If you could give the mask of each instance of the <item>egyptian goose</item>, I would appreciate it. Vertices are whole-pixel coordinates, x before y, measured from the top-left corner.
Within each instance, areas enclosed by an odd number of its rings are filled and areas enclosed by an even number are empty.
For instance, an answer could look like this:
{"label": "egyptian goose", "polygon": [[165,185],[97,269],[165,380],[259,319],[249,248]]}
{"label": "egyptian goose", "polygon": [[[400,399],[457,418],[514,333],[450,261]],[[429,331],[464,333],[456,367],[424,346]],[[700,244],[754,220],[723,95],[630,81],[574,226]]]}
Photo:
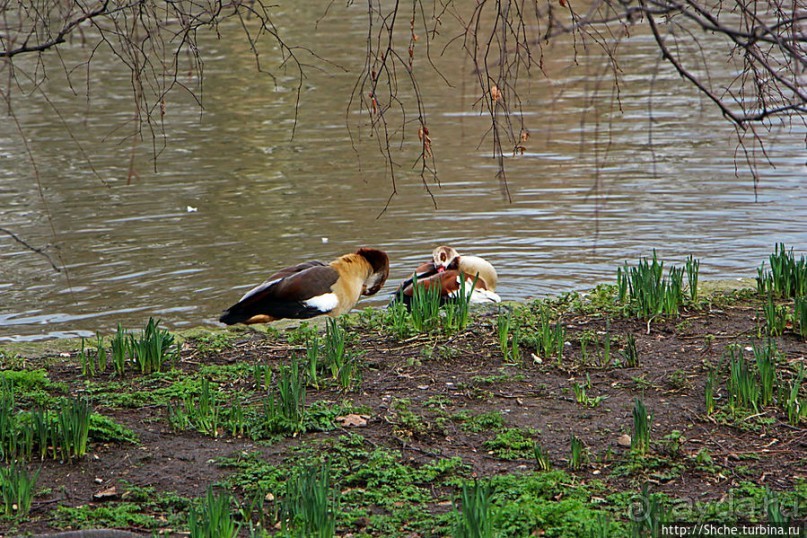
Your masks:
{"label": "egyptian goose", "polygon": [[379,249],[361,248],[354,253],[347,254],[327,264],[317,261],[310,261],[282,269],[248,292],[235,304],[223,312],[219,321],[228,325],[239,323],[249,324],[264,323],[286,318],[306,319],[321,315],[335,317],[348,311],[354,307],[362,295],[373,295],[381,289],[389,274],[389,259],[387,254]]}
{"label": "egyptian goose", "polygon": [[494,267],[481,257],[473,256],[461,256],[453,247],[441,246],[434,249],[432,256],[432,260],[417,267],[413,275],[401,284],[395,294],[394,300],[399,299],[409,306],[414,290],[415,279],[419,285],[423,285],[427,290],[436,285],[441,288],[442,302],[456,298],[461,291],[463,275],[465,280],[465,292],[469,295],[470,303],[479,303],[500,302],[501,298],[495,292],[498,276]]}

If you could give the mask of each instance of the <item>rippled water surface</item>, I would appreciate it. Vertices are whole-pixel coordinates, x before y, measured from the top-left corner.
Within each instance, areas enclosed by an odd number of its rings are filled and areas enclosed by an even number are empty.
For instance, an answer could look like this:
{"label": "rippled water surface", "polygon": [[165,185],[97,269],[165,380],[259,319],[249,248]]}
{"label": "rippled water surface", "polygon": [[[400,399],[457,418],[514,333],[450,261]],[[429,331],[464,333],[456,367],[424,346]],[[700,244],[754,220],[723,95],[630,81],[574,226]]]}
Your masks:
{"label": "rippled water surface", "polygon": [[[286,40],[314,40],[313,49],[337,62],[331,68],[307,72],[293,140],[295,83],[291,73],[274,81],[257,73],[242,41],[204,36],[205,78],[202,113],[189,96],[177,94],[168,99],[164,126],[156,124],[158,157],[155,172],[151,137],[131,137],[133,109],[128,74],[115,68],[111,56],[97,52],[89,86],[77,75],[72,89],[54,72],[45,88],[50,102],[36,92],[16,98],[16,121],[0,121],[0,226],[49,254],[61,271],[5,233],[0,233],[0,340],[29,340],[110,332],[118,322],[129,328],[141,328],[149,316],[160,317],[170,329],[215,323],[220,311],[275,269],[310,258],[327,260],[363,245],[385,248],[392,258],[391,279],[383,293],[363,304],[382,305],[395,285],[439,243],[488,258],[498,268],[503,299],[532,298],[614,281],[617,266],[657,251],[666,260],[679,264],[690,253],[701,259],[702,278],[752,276],[777,241],[807,251],[807,209],[804,132],[777,133],[769,155],[776,168],[764,170],[757,191],[748,172],[736,167],[734,131],[670,71],[656,72],[658,57],[650,39],[637,34],[624,44],[619,112],[607,92],[591,97],[596,57],[567,70],[569,50],[560,45],[547,48],[547,76],[537,75],[523,95],[526,124],[531,134],[524,155],[506,159],[511,201],[502,196],[478,107],[473,73],[463,61],[439,56],[435,61],[454,84],[449,87],[423,67],[421,81],[440,180],[431,186],[436,207],[422,185],[411,153],[396,154],[398,192],[382,212],[393,188],[374,139],[357,127],[352,145],[345,112],[356,74],[363,63],[363,12],[359,7],[344,9],[314,30],[311,14],[290,12]],[[61,47],[65,62],[78,61],[87,53],[77,44]],[[416,130],[410,127],[405,144],[417,143]],[[652,117],[647,97],[653,77]],[[131,158],[136,175],[127,181]]]}

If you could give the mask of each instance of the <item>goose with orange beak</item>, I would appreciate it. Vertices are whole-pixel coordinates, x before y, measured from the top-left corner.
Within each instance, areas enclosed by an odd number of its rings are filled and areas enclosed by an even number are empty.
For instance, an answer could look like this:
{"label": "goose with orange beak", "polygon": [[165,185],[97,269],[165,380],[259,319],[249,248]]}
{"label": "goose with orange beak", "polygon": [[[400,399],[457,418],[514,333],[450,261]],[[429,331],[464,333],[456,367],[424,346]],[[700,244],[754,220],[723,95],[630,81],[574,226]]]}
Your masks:
{"label": "goose with orange beak", "polygon": [[282,269],[248,292],[236,303],[223,312],[219,321],[228,325],[239,323],[249,324],[270,322],[286,318],[295,319],[307,319],[321,315],[336,317],[352,309],[363,295],[368,296],[373,295],[381,289],[389,274],[389,257],[384,251],[370,248],[360,248],[355,253],[346,254],[327,264],[317,261],[310,261]]}

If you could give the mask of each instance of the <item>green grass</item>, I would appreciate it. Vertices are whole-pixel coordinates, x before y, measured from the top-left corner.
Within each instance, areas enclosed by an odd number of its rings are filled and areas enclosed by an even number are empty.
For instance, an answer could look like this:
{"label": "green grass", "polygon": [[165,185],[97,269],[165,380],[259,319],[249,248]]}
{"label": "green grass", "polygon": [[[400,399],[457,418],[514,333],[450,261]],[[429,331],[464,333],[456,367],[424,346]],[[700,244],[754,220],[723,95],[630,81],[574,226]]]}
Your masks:
{"label": "green grass", "polygon": [[211,388],[210,381],[204,377],[201,381],[201,389],[198,395],[187,394],[184,398],[181,406],[175,406],[169,403],[168,408],[169,423],[177,430],[185,430],[192,429],[209,436],[215,437],[219,436],[219,429],[222,424],[223,407],[219,402],[215,390]]}
{"label": "green grass", "polygon": [[766,301],[763,304],[763,317],[765,321],[765,334],[770,337],[781,336],[784,332],[788,319],[788,309],[786,305],[782,305],[776,304],[772,294],[768,293]]}
{"label": "green grass", "polygon": [[650,447],[650,432],[652,424],[652,416],[648,414],[646,407],[641,400],[637,398],[634,403],[633,413],[633,433],[631,437],[631,449],[639,454],[646,454]]}
{"label": "green grass", "polygon": [[753,343],[752,349],[755,359],[756,370],[759,383],[759,405],[766,406],[773,403],[776,386],[777,372],[777,362],[779,358],[779,354],[776,344],[774,340],[768,340],[765,346]]}
{"label": "green grass", "polygon": [[569,469],[576,471],[581,469],[588,463],[588,452],[583,441],[573,434],[570,434],[570,448]]}
{"label": "green grass", "polygon": [[10,462],[14,460],[31,461],[35,459],[44,459],[49,456],[67,462],[82,458],[87,454],[91,432],[99,440],[110,440],[129,441],[135,438],[131,431],[116,424],[111,419],[103,418],[93,413],[87,398],[63,398],[56,401],[57,411],[23,408],[18,405],[14,384],[3,377],[0,381],[0,461]]}
{"label": "green grass", "polygon": [[40,470],[32,472],[12,461],[8,466],[0,467],[0,501],[2,501],[3,515],[13,518],[24,518],[30,511],[33,498],[36,491],[36,484]]}
{"label": "green grass", "polygon": [[761,398],[760,383],[753,369],[743,355],[742,349],[738,346],[728,346],[727,350],[730,374],[727,382],[727,386],[729,407],[735,412],[740,411],[751,411],[755,413],[759,411]]}
{"label": "green grass", "polygon": [[416,276],[413,280],[413,293],[410,304],[410,313],[412,324],[416,333],[420,333],[431,332],[437,328],[439,320],[439,316],[441,296],[441,288],[438,286],[427,287],[423,285],[419,285]]}
{"label": "green grass", "polygon": [[689,295],[690,300],[692,303],[696,303],[698,298],[698,286],[700,262],[691,255],[689,255],[686,261],[685,269],[687,276]]}
{"label": "green grass", "polygon": [[88,401],[84,399],[72,399],[64,403],[57,417],[57,426],[53,437],[55,446],[54,451],[58,451],[63,462],[81,458],[87,454],[91,411]]}
{"label": "green grass", "polygon": [[786,393],[786,398],[784,403],[784,407],[790,424],[794,426],[798,426],[802,419],[807,418],[807,403],[800,395],[801,389],[801,385],[805,376],[805,371],[803,363],[799,368],[797,375],[795,376]]}
{"label": "green grass", "polygon": [[299,361],[293,359],[290,366],[283,366],[278,370],[276,385],[264,401],[264,416],[266,429],[272,433],[287,433],[296,434],[305,431],[305,418],[306,385],[304,374],[299,367]]}
{"label": "green grass", "polygon": [[713,414],[715,410],[715,400],[714,395],[716,386],[715,373],[713,370],[709,370],[706,380],[704,389],[705,409],[706,414],[709,415]]}
{"label": "green grass", "polygon": [[520,329],[515,323],[513,319],[512,311],[508,310],[505,315],[500,311],[497,317],[497,331],[499,343],[499,347],[503,357],[504,362],[515,364],[520,364],[522,360],[520,348]]}
{"label": "green grass", "polygon": [[592,397],[587,394],[587,387],[590,387],[590,380],[587,380],[587,384],[582,384],[575,382],[572,385],[573,392],[577,403],[585,407],[594,408],[599,406],[608,396],[601,395],[596,397]]}
{"label": "green grass", "polygon": [[757,289],[761,294],[773,295],[779,298],[793,298],[807,296],[807,259],[803,256],[796,260],[792,247],[788,252],[783,242],[775,245],[775,251],[769,256],[770,270],[766,272],[764,263],[758,268]]}
{"label": "green grass", "polygon": [[150,317],[144,330],[136,338],[134,335],[130,336],[130,350],[142,374],[146,374],[161,371],[166,362],[175,360],[178,354],[175,348],[175,337],[167,330],[159,328],[159,322]]}
{"label": "green grass", "polygon": [[796,331],[803,339],[807,339],[807,296],[803,296],[801,297],[797,297],[794,302],[794,313],[793,317],[794,329],[797,325]]}
{"label": "green grass", "polygon": [[635,336],[631,333],[626,334],[626,342],[624,347],[621,352],[624,365],[629,368],[635,368],[639,366],[639,362],[638,349],[637,351]]}
{"label": "green grass", "polygon": [[475,480],[472,484],[463,484],[461,488],[459,507],[455,505],[456,521],[452,534],[453,538],[491,538],[495,537],[494,526],[494,516],[491,504],[491,489],[489,485]]}
{"label": "green grass", "polygon": [[545,305],[541,305],[537,319],[538,323],[536,329],[527,331],[521,333],[521,341],[526,345],[534,348],[536,354],[544,360],[548,360],[555,357],[559,365],[561,364],[565,342],[565,329],[561,320],[555,321],[552,311]]}
{"label": "green grass", "polygon": [[451,416],[452,421],[459,423],[461,430],[472,433],[479,433],[485,431],[496,431],[502,429],[504,422],[504,418],[502,412],[497,410],[489,412],[476,414],[472,414],[466,411],[460,411]]}
{"label": "green grass", "polygon": [[633,313],[640,319],[651,319],[660,315],[677,317],[685,301],[683,290],[683,277],[686,269],[690,286],[690,297],[692,293],[692,285],[697,290],[697,273],[699,266],[699,261],[689,258],[686,268],[670,267],[666,279],[664,275],[664,262],[658,260],[657,254],[654,249],[652,259],[641,258],[635,267],[626,266],[617,269],[617,285],[619,302],[628,306]]}
{"label": "green grass", "polygon": [[284,494],[280,504],[280,517],[281,529],[289,536],[303,538],[331,538],[335,535],[337,507],[336,495],[331,483],[330,467],[326,464],[317,466],[305,467],[299,470],[293,477],[286,481]]}
{"label": "green grass", "polygon": [[238,534],[241,525],[233,518],[233,499],[226,491],[215,495],[210,487],[198,506],[191,507],[188,519],[188,526],[191,538],[235,538]]}
{"label": "green grass", "polygon": [[536,464],[537,469],[541,471],[549,471],[551,468],[551,461],[548,454],[542,447],[538,442],[534,443],[533,451],[534,457]]}
{"label": "green grass", "polygon": [[495,435],[494,438],[488,440],[483,443],[483,447],[492,455],[498,458],[507,460],[522,459],[531,459],[534,455],[534,450],[536,431],[531,429],[508,428]]}

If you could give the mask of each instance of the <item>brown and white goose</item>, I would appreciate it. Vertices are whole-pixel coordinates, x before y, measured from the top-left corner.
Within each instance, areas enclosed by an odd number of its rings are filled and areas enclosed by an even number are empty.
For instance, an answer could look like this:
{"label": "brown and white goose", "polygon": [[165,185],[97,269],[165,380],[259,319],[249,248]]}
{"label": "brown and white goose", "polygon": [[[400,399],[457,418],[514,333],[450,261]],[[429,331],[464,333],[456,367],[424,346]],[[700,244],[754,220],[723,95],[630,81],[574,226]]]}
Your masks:
{"label": "brown and white goose", "polygon": [[463,280],[465,281],[464,289],[471,303],[497,303],[502,300],[495,291],[498,280],[498,276],[494,267],[485,259],[475,256],[461,256],[454,248],[446,246],[439,246],[432,252],[432,260],[418,266],[413,274],[398,287],[393,300],[402,300],[408,307],[414,292],[415,282],[427,289],[438,285],[441,289],[441,297],[443,302],[455,299],[461,291]]}
{"label": "brown and white goose", "polygon": [[248,292],[235,304],[223,312],[219,321],[228,325],[239,323],[249,324],[264,323],[286,318],[306,319],[321,315],[336,317],[352,309],[363,295],[373,295],[381,289],[389,274],[389,257],[384,251],[370,248],[360,248],[354,253],[346,254],[328,264],[317,261],[310,261],[282,269]]}

